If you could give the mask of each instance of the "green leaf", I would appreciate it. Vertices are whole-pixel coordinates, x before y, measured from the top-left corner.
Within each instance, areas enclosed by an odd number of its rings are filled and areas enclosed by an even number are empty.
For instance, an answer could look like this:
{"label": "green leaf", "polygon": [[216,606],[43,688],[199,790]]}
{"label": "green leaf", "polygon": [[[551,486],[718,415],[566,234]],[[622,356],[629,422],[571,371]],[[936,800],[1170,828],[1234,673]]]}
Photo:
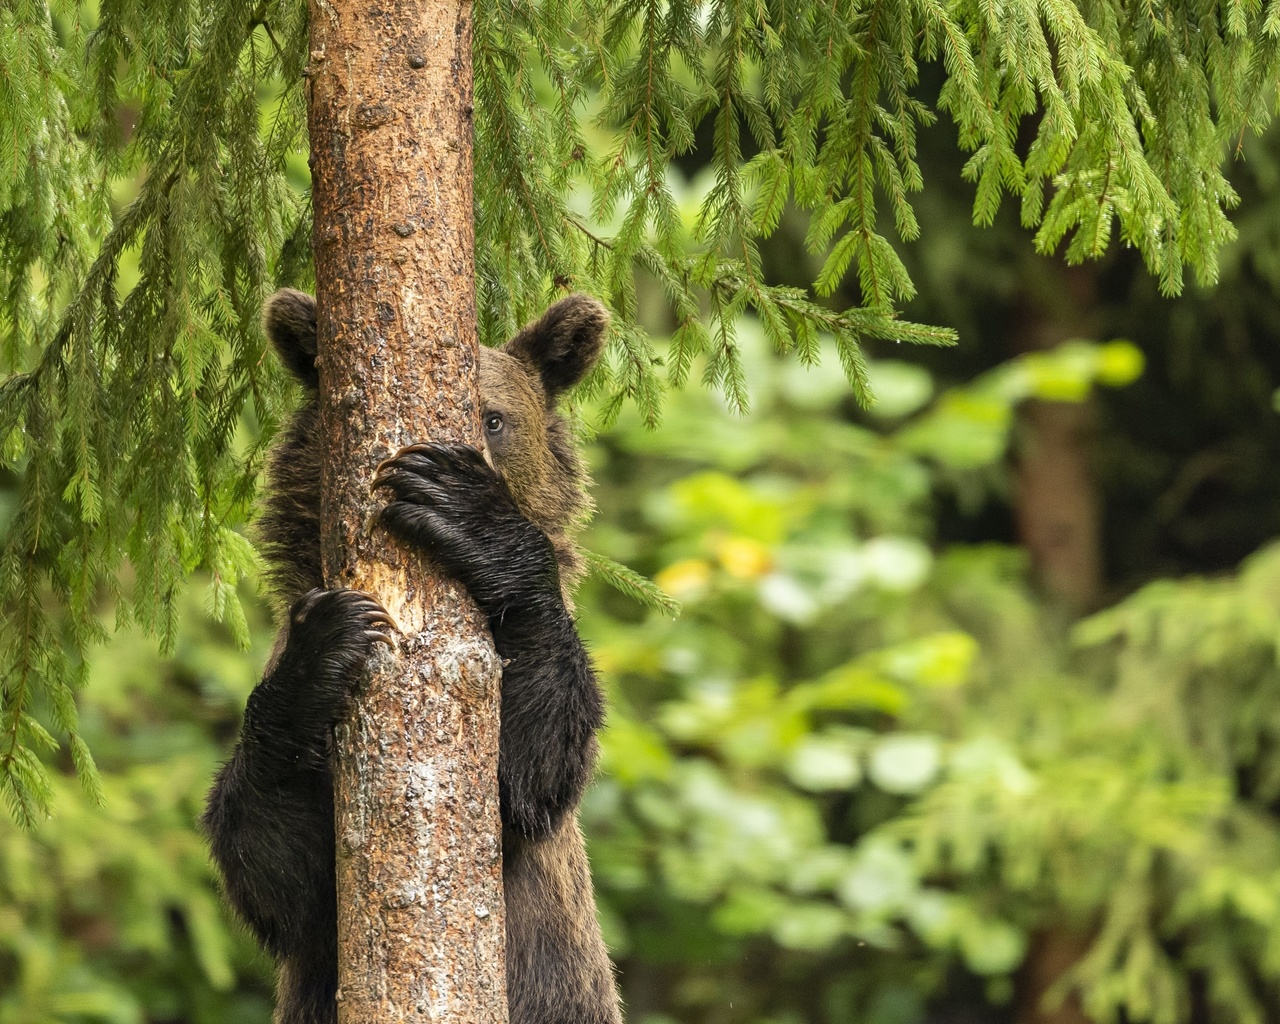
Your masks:
{"label": "green leaf", "polygon": [[847,790],[856,786],[861,776],[857,751],[848,741],[837,736],[825,736],[817,735],[802,740],[789,757],[786,770],[791,781],[801,788],[813,791]]}
{"label": "green leaf", "polygon": [[941,768],[941,749],[938,741],[934,736],[898,734],[885,737],[871,750],[868,769],[869,776],[880,788],[892,793],[909,794],[920,792],[933,782]]}

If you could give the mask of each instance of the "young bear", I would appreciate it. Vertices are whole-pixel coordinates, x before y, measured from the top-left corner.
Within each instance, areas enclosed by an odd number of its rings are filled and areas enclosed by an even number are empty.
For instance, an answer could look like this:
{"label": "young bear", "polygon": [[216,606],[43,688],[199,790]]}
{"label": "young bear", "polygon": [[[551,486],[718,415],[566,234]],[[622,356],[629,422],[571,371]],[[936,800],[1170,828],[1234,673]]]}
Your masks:
{"label": "young bear", "polygon": [[[596,919],[592,883],[575,811],[593,768],[603,709],[598,685],[565,598],[582,569],[571,534],[585,507],[585,472],[555,401],[595,365],[608,315],[594,299],[574,295],[559,302],[499,350],[480,350],[479,375],[485,440],[496,472],[477,450],[463,445],[413,444],[384,463],[374,483],[392,497],[380,519],[398,538],[423,550],[466,587],[486,615],[503,665],[499,773],[507,931],[507,988],[511,1024],[621,1024],[613,973]],[[273,454],[260,530],[274,588],[291,610],[265,675],[249,698],[237,748],[216,779],[203,820],[229,899],[279,965],[276,1024],[333,1024],[337,1018],[336,888],[331,757],[333,726],[344,714],[375,642],[390,642],[379,627],[391,620],[371,595],[322,588],[319,539],[320,471],[314,298],[286,289],[269,300],[265,328],[283,360],[309,393]]]}

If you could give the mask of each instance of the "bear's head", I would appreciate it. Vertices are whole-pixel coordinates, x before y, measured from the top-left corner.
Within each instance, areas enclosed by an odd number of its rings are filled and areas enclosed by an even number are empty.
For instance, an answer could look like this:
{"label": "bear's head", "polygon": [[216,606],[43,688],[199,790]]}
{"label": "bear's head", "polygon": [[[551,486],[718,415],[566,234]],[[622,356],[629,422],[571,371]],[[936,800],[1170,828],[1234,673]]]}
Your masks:
{"label": "bear's head", "polygon": [[[558,399],[592,369],[600,355],[610,316],[599,302],[581,294],[561,299],[499,349],[480,348],[478,370],[484,440],[494,466],[506,482],[522,512],[552,538],[569,582],[579,573],[578,559],[569,534],[588,508],[585,473],[568,423],[557,411]],[[271,297],[264,312],[264,328],[286,367],[305,387],[311,400],[298,414],[273,458],[266,506],[261,528],[277,582],[288,592],[318,576],[318,527],[314,510],[319,508],[316,337],[316,302],[310,294],[284,288]],[[311,551],[300,552],[302,534],[315,536],[315,569],[299,576],[300,560],[311,562]]]}
{"label": "bear's head", "polygon": [[569,425],[557,411],[558,399],[590,371],[599,358],[609,318],[604,306],[588,296],[572,295],[553,304],[539,320],[526,326],[500,349],[480,348],[478,370],[484,438],[495,468],[502,474],[523,513],[553,537],[573,525],[586,510],[585,474]]}

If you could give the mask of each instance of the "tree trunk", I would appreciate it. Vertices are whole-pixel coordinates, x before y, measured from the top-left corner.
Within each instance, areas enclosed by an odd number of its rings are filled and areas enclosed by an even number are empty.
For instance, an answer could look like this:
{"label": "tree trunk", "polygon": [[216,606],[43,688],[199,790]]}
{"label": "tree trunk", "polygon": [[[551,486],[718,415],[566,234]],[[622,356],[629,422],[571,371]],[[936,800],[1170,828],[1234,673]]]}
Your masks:
{"label": "tree trunk", "polygon": [[1071,992],[1060,1000],[1048,1000],[1049,991],[1089,952],[1091,938],[1065,927],[1056,927],[1042,932],[1034,937],[1029,955],[1019,976],[1016,1006],[1016,1024],[1092,1024],[1091,1019],[1084,1013],[1078,992]]}
{"label": "tree trunk", "polygon": [[[1091,401],[1073,403],[1032,400],[1018,412],[1024,435],[1018,456],[1016,513],[1021,541],[1028,550],[1034,570],[1046,594],[1077,613],[1094,609],[1102,589],[1101,502],[1091,464],[1094,411]],[[1050,277],[1056,287],[1041,303],[1033,302],[1025,313],[1025,329],[1018,343],[1022,351],[1047,351],[1070,339],[1091,337],[1091,316],[1096,286],[1093,267],[1064,267]]]}
{"label": "tree trunk", "polygon": [[326,583],[374,592],[401,625],[399,657],[381,657],[350,721],[339,730],[336,805],[340,1022],[354,1024],[431,1020],[435,1024],[499,1024],[506,1020],[503,901],[497,778],[499,665],[483,620],[465,593],[374,525],[385,496],[368,491],[376,464],[404,444],[424,440],[480,441],[473,261],[471,7],[466,0],[386,0],[375,8],[348,0],[311,0],[310,110],[321,415],[325,449],[322,477],[322,547]]}
{"label": "tree trunk", "polygon": [[[1101,501],[1092,468],[1094,412],[1091,401],[1076,403],[1035,400],[1025,404],[1018,412],[1023,435],[1017,458],[1016,514],[1021,542],[1027,550],[1040,586],[1048,596],[1074,615],[1095,608],[1102,590]],[[1017,1024],[1090,1024],[1076,992],[1055,1003],[1046,1004],[1048,991],[1087,953],[1091,939],[1060,922],[1043,930],[1034,939],[1018,980],[1016,1014]],[[1046,294],[1028,304],[1018,348],[1022,351],[1048,351],[1071,338],[1091,338],[1097,271],[1093,266],[1071,267],[1053,264]]]}

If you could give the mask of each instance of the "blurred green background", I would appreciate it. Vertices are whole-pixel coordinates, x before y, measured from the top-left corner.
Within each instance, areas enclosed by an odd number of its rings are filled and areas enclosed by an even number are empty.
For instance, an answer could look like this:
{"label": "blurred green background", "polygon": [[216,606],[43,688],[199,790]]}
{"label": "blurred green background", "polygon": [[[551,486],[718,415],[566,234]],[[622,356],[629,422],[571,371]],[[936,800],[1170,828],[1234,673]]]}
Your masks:
{"label": "blurred green background", "polygon": [[[578,595],[579,620],[611,696],[600,774],[583,808],[603,921],[633,1024],[1082,1024],[1264,1024],[1280,1020],[1280,595],[1280,420],[1280,140],[1247,141],[1231,178],[1243,198],[1219,287],[1165,300],[1130,250],[1076,269],[1037,255],[1008,208],[990,229],[976,230],[949,125],[921,134],[928,187],[917,202],[923,241],[902,251],[920,291],[907,316],[960,329],[959,349],[872,348],[876,408],[859,409],[833,352],[811,370],[775,357],[749,320],[740,329],[753,406],[741,417],[698,388],[669,396],[661,428],[647,430],[632,410],[592,437],[593,408],[580,409],[599,505],[584,545],[651,576],[684,606],[674,621],[591,579]],[[227,755],[273,634],[266,600],[246,585],[254,646],[246,655],[205,613],[205,585],[191,587],[174,657],[162,661],[152,641],[125,631],[96,653],[80,703],[84,734],[101,767],[106,802],[95,807],[60,759],[55,816],[30,835],[0,814],[0,1023],[267,1022],[271,966],[224,910],[196,823],[214,768]],[[762,247],[770,280],[806,284],[817,271],[802,243],[805,222],[789,213]],[[678,186],[692,216],[707,180],[696,153],[683,160]],[[669,330],[653,283],[651,331]]]}
{"label": "blurred green background", "polygon": [[[642,1024],[815,1024],[1057,1020],[1265,1023],[1280,1013],[1280,550],[1267,547],[1277,528],[1277,246],[1280,159],[1262,145],[1237,170],[1241,234],[1218,290],[1165,301],[1129,255],[1075,270],[1032,255],[1014,225],[970,229],[965,196],[926,193],[927,244],[908,251],[925,283],[916,316],[958,323],[963,346],[934,354],[883,347],[872,367],[879,405],[861,412],[834,357],[813,370],[776,359],[748,323],[742,329],[754,405],[742,418],[697,389],[671,396],[661,428],[650,431],[627,415],[588,446],[599,509],[584,543],[653,577],[684,606],[673,621],[592,580],[579,593],[581,624],[611,694],[600,776],[583,808],[603,917],[632,1021]],[[84,733],[102,766],[106,803],[94,808],[64,763],[54,817],[29,836],[0,817],[0,1021],[265,1022],[270,1016],[270,966],[222,909],[195,820],[271,641],[270,613],[258,598],[249,655],[203,615],[200,585],[192,587],[175,658],[161,661],[151,642],[126,632],[97,654],[82,702]],[[784,229],[769,250],[781,276],[802,252]]]}

